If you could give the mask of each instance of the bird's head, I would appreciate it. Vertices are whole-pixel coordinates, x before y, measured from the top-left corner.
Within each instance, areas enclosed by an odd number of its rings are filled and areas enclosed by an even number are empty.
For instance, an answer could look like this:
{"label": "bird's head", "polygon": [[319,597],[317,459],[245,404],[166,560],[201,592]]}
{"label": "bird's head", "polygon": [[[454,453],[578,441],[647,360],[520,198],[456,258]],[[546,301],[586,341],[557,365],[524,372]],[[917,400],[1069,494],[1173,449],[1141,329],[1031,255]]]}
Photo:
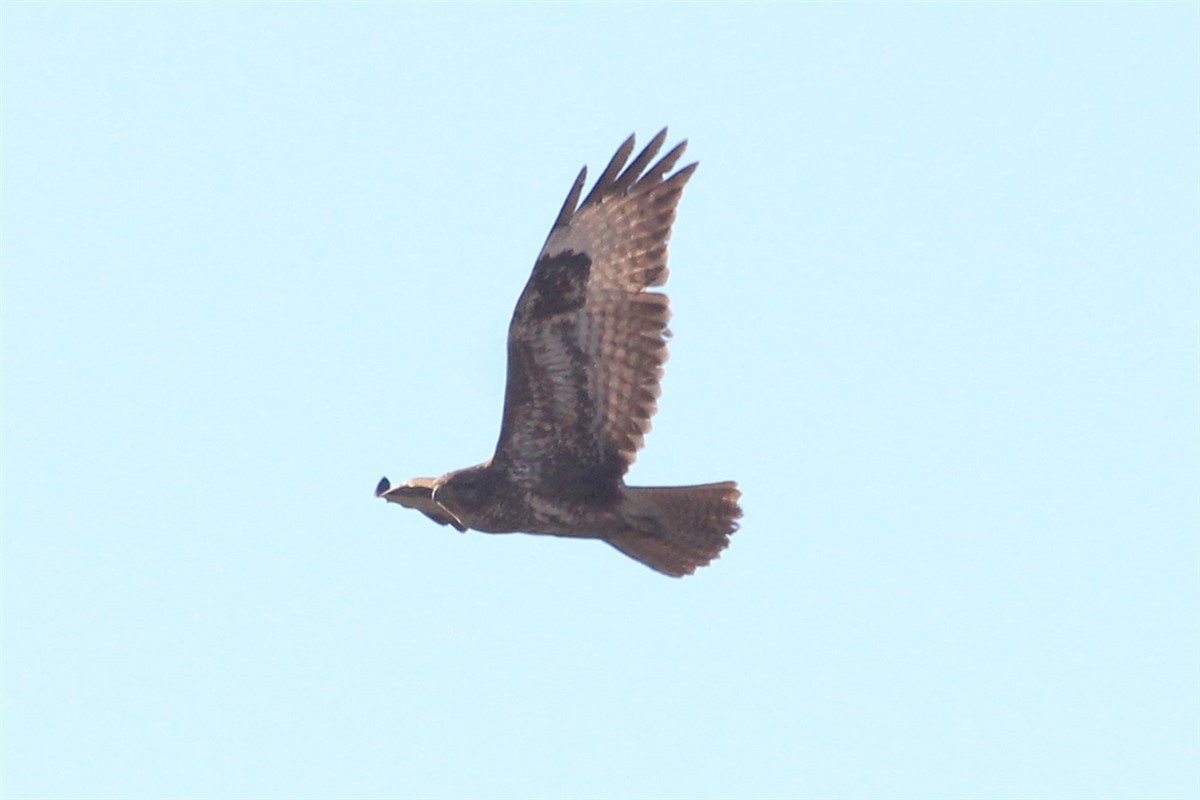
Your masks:
{"label": "bird's head", "polygon": [[397,504],[418,510],[434,521],[442,525],[449,525],[464,533],[468,529],[461,521],[433,500],[433,493],[437,480],[430,478],[415,478],[393,488],[385,476],[376,487],[376,496]]}

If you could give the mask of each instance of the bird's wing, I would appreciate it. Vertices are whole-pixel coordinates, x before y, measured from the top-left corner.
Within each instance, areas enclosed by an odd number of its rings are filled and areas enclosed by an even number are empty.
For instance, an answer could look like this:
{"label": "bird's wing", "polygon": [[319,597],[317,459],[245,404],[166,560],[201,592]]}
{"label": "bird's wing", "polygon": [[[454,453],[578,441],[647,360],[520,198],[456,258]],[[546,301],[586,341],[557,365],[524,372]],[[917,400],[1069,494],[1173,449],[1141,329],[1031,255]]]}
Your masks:
{"label": "bird's wing", "polygon": [[376,487],[376,496],[397,504],[420,511],[428,517],[439,524],[452,526],[462,533],[468,529],[452,514],[433,499],[433,490],[436,480],[429,478],[415,478],[395,487],[384,476]]}
{"label": "bird's wing", "polygon": [[577,207],[587,170],[579,174],[552,228],[514,312],[509,332],[508,373],[503,421],[495,461],[506,465],[518,480],[618,478],[634,460],[655,410],[666,349],[669,313],[667,295],[646,290],[666,283],[667,245],[681,192],[697,166],[693,163],[669,175],[687,145],[683,141],[650,166],[667,135],[664,128],[627,167],[634,143],[632,136],[622,144],[582,204]]}

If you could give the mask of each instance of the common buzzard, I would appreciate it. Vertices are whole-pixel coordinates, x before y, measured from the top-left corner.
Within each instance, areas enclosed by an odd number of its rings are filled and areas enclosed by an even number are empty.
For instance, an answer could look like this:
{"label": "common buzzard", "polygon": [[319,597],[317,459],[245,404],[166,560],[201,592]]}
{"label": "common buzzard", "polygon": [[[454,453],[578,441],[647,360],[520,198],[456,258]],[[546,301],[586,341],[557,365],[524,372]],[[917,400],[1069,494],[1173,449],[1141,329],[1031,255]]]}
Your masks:
{"label": "common buzzard", "polygon": [[647,288],[663,285],[667,278],[667,245],[681,192],[698,165],[694,163],[671,173],[687,144],[682,142],[651,166],[667,135],[664,128],[627,167],[635,143],[632,135],[622,144],[582,204],[578,202],[586,179],[586,166],[578,175],[553,225],[515,309],[508,333],[508,375],[499,441],[491,460],[435,478],[416,478],[393,488],[385,477],[377,485],[376,496],[420,511],[439,524],[491,533],[516,532],[603,540],[627,555],[666,575],[683,576],[712,561],[727,545],[741,515],[735,481],[679,487],[629,487],[622,480],[649,430],[667,354],[668,297]]}

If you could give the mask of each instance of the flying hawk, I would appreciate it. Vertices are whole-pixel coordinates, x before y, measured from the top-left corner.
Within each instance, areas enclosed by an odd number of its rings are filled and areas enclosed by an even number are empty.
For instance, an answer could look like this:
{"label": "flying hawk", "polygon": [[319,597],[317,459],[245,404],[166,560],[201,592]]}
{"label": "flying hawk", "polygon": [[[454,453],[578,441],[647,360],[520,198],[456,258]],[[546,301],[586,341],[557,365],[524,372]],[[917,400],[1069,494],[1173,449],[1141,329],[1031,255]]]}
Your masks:
{"label": "flying hawk", "polygon": [[385,477],[376,487],[376,496],[420,511],[439,524],[491,533],[517,532],[601,540],[659,572],[679,578],[712,561],[727,545],[741,515],[735,481],[678,487],[629,487],[622,480],[649,430],[667,354],[668,297],[648,289],[666,283],[667,245],[681,192],[697,166],[696,162],[671,173],[687,145],[684,140],[651,166],[666,137],[665,128],[626,166],[635,144],[632,135],[621,145],[587,197],[579,204],[587,167],[579,173],[553,225],[515,309],[508,333],[508,372],[502,423],[496,451],[489,461],[435,478],[416,478],[393,488]]}

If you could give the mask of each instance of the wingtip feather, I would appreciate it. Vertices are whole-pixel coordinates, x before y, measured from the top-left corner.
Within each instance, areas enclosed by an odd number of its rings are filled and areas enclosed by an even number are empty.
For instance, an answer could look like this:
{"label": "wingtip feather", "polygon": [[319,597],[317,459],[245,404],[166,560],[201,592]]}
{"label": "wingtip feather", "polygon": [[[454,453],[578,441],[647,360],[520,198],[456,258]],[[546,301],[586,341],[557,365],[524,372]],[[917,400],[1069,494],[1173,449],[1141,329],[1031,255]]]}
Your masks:
{"label": "wingtip feather", "polygon": [[574,182],[552,227],[551,232],[568,224],[578,206],[578,201],[587,177],[587,167],[584,165]]}
{"label": "wingtip feather", "polygon": [[611,185],[617,178],[632,152],[635,142],[635,134],[631,135],[621,144],[583,202],[582,207],[598,201],[608,192]]}

